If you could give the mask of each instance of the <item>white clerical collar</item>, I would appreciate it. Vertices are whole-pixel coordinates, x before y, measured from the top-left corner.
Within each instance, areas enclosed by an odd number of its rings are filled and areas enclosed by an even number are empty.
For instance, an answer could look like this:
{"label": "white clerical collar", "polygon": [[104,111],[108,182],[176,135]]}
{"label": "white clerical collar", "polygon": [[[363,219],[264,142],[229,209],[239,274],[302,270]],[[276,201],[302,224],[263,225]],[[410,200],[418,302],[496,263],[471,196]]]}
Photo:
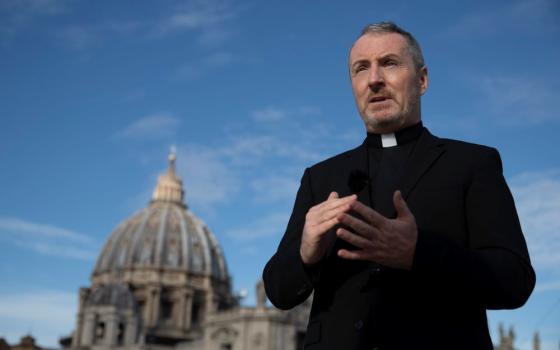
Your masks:
{"label": "white clerical collar", "polygon": [[396,137],[394,133],[390,133],[388,134],[381,134],[381,139],[382,147],[385,148],[397,146],[397,141]]}

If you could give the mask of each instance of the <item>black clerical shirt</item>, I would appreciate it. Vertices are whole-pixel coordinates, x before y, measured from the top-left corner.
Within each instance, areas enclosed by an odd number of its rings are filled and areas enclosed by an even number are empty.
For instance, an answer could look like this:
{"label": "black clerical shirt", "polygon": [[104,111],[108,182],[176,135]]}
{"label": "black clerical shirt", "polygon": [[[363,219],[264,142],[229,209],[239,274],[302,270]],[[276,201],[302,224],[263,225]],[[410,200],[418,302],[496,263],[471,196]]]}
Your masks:
{"label": "black clerical shirt", "polygon": [[422,122],[393,133],[396,140],[396,145],[392,146],[384,147],[383,136],[380,134],[368,133],[366,140],[368,156],[368,163],[370,186],[370,203],[373,209],[387,217],[393,213],[393,195],[395,191],[399,189],[400,181],[405,171],[406,164],[423,129]]}

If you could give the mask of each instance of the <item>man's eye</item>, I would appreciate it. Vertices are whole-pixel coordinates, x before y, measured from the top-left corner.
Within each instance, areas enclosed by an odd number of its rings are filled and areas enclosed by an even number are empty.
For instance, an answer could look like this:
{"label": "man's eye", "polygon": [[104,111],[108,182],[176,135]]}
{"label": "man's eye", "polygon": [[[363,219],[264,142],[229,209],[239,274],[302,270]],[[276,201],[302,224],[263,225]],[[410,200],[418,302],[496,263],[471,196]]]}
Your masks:
{"label": "man's eye", "polygon": [[364,65],[360,65],[356,67],[354,72],[357,73],[361,72],[367,69],[368,68]]}
{"label": "man's eye", "polygon": [[387,66],[392,67],[390,66],[395,66],[399,63],[396,61],[392,60],[388,60],[384,62],[384,65]]}

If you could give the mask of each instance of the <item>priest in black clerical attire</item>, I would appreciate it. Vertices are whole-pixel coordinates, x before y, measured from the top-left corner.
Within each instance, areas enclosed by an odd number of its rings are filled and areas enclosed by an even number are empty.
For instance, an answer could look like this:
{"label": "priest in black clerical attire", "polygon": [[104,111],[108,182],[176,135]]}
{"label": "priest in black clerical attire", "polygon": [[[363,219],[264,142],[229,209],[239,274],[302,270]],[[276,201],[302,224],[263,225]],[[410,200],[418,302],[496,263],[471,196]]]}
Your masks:
{"label": "priest in black clerical attire", "polygon": [[389,21],[366,26],[352,47],[349,56],[349,71],[356,104],[368,134],[360,146],[314,165],[305,170],[288,225],[277,250],[265,267],[263,277],[267,296],[277,308],[289,309],[303,302],[313,293],[313,301],[304,345],[304,349],[331,349],[342,350],[365,349],[492,349],[485,310],[518,308],[526,302],[534,287],[535,277],[512,197],[503,176],[499,153],[493,148],[433,136],[422,124],[420,101],[428,86],[428,71],[419,45],[412,35]]}

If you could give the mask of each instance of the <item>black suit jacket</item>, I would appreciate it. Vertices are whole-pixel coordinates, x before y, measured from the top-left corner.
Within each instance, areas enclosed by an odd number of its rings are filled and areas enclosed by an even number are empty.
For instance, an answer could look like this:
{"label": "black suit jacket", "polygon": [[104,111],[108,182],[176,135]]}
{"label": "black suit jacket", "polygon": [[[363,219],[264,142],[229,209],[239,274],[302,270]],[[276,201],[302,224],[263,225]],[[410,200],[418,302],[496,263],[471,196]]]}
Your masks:
{"label": "black suit jacket", "polygon": [[[315,292],[305,342],[305,349],[492,349],[485,310],[521,307],[526,302],[534,286],[535,278],[511,194],[503,177],[500,157],[496,150],[488,147],[435,137],[424,129],[405,168],[405,174],[399,187],[417,222],[419,233],[412,269],[408,271],[389,268],[373,263],[340,259],[335,252],[346,243],[337,239],[320,264],[310,269],[303,265],[299,252],[305,215],[311,207],[326,200],[331,191],[337,191],[342,197],[352,193],[352,177],[356,174],[367,174],[367,153],[365,144],[308,168],[304,173],[289,223],[277,251],[266,265],[263,275],[267,295],[273,304],[281,309],[289,309],[301,303]],[[358,191],[358,200],[369,206],[368,185]]]}

